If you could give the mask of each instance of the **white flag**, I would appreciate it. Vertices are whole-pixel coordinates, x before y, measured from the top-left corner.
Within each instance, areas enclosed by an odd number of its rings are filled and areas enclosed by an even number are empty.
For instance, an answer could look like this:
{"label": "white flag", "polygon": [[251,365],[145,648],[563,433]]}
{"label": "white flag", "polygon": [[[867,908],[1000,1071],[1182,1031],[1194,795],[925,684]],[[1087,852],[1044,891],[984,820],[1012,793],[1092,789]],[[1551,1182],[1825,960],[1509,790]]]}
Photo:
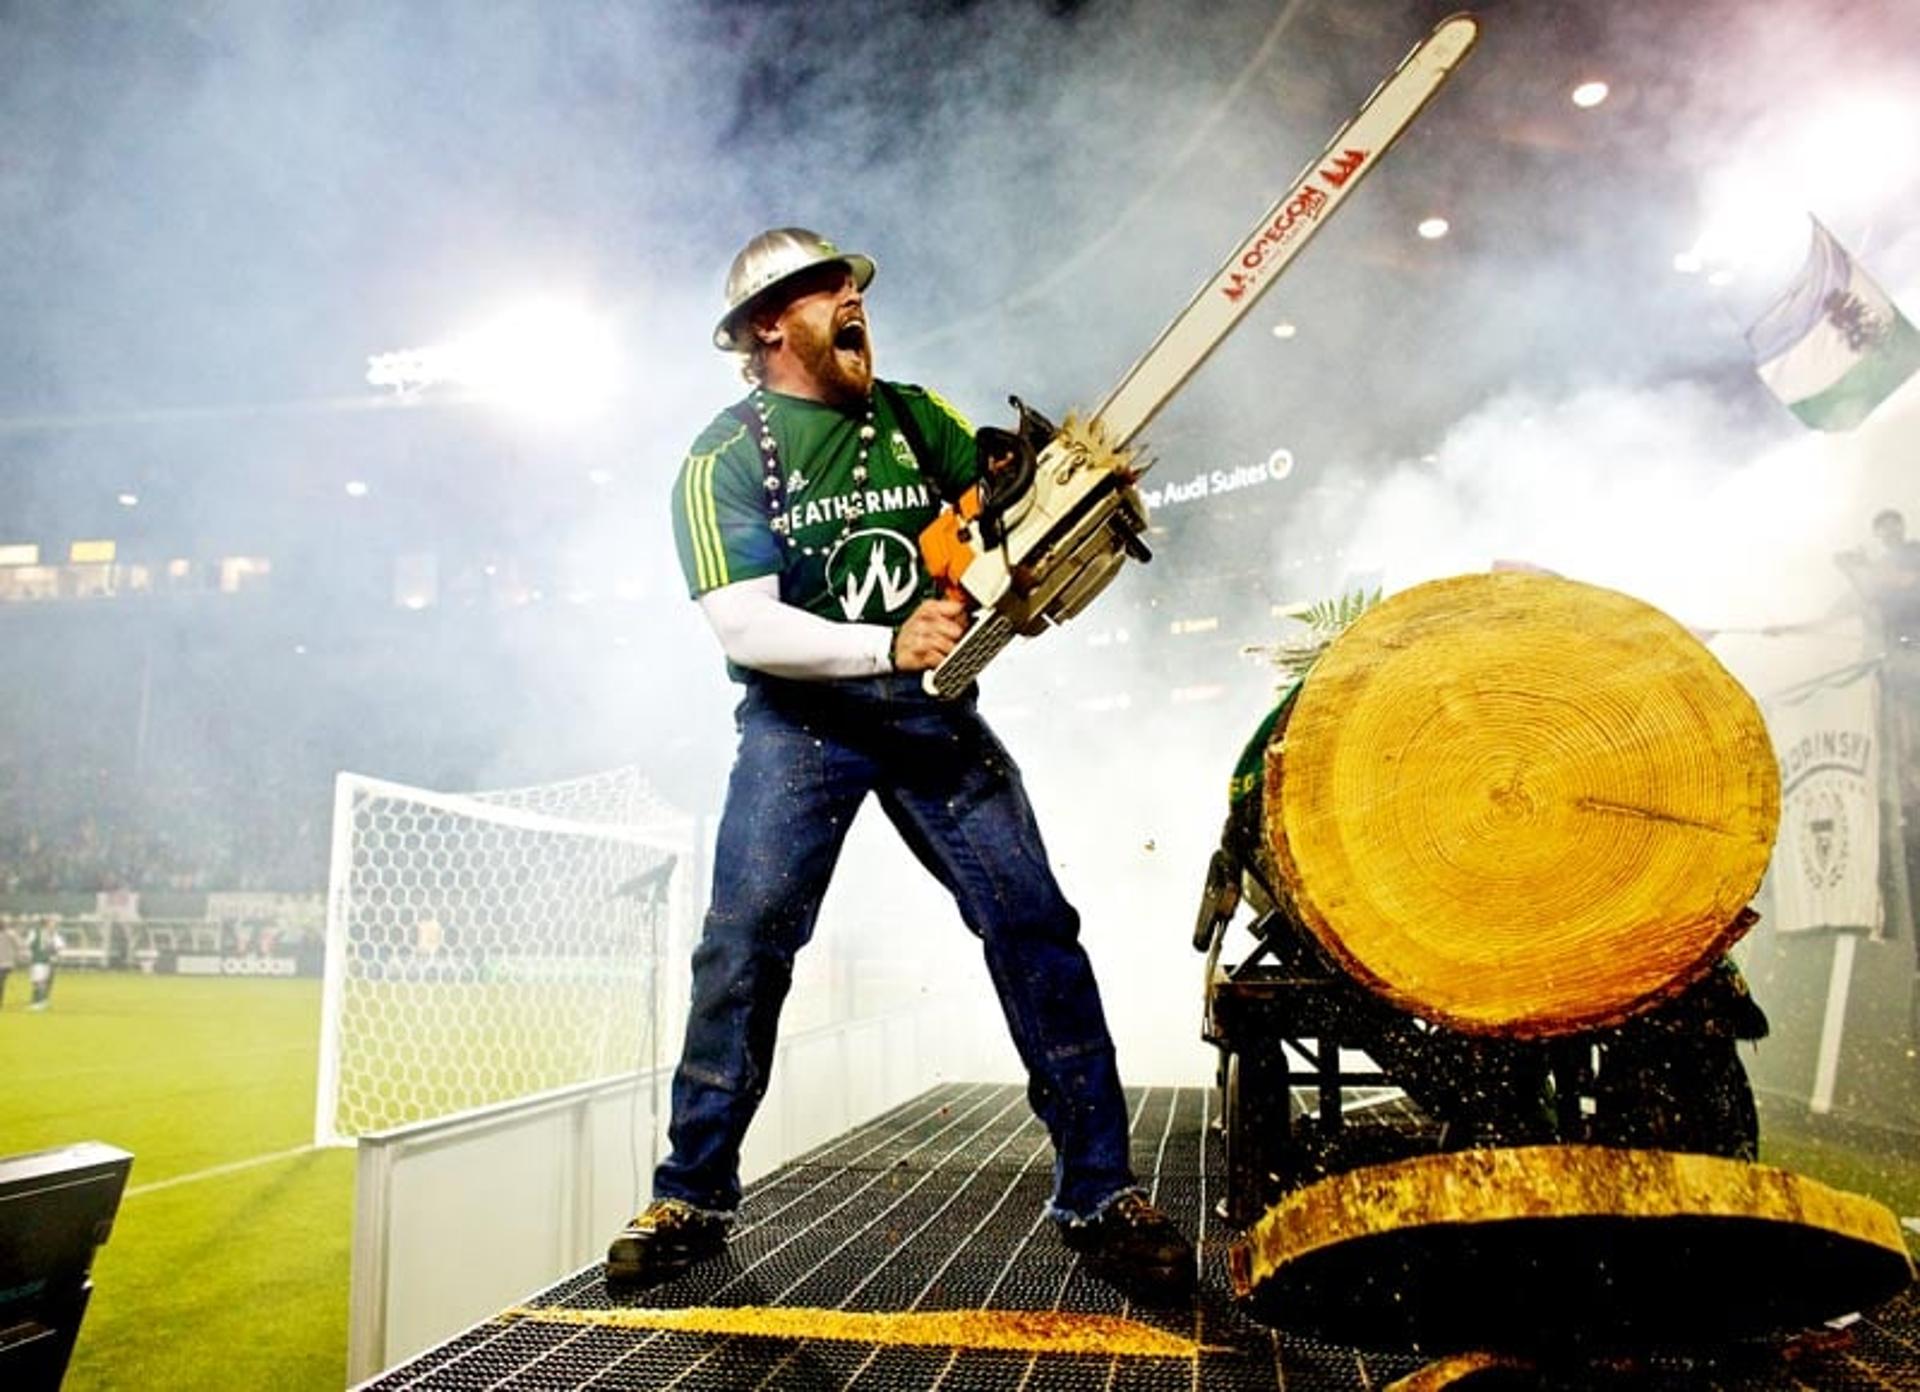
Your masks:
{"label": "white flag", "polygon": [[1864,673],[1846,685],[1822,686],[1797,701],[1771,704],[1767,711],[1782,777],[1782,818],[1772,863],[1775,930],[1784,933],[1823,929],[1876,930],[1880,922],[1877,703],[1877,683]]}

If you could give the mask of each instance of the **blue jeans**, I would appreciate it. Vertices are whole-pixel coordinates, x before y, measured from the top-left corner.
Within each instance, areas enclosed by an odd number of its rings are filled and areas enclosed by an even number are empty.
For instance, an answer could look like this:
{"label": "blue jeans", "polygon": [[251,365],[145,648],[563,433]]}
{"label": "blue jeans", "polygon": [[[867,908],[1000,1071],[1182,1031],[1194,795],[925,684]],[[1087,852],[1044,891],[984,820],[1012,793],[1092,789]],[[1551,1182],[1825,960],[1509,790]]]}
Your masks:
{"label": "blue jeans", "polygon": [[712,899],[692,965],[692,1003],[683,1051],[672,1089],[671,1153],[655,1171],[655,1195],[729,1212],[739,1203],[738,1150],[765,1089],[794,958],[808,940],[849,825],[871,791],[915,855],[954,896],[963,920],[982,943],[988,970],[1027,1075],[1029,1101],[1055,1145],[1054,1216],[1085,1219],[1135,1183],[1129,1164],[1127,1113],[1096,983],[1078,937],[1079,919],[1055,881],[1015,763],[975,711],[973,694],[945,702],[923,694],[918,674],[833,682],[786,682],[755,674],[736,713],[740,742],[718,835]]}

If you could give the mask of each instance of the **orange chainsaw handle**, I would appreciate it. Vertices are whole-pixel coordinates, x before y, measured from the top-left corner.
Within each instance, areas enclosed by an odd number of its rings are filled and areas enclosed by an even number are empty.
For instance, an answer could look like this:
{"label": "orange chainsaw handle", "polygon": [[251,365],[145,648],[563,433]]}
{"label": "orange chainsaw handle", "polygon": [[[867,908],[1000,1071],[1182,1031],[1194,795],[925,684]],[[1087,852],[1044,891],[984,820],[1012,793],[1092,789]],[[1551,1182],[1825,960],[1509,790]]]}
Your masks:
{"label": "orange chainsaw handle", "polygon": [[967,601],[969,597],[959,581],[975,554],[970,544],[971,526],[979,517],[982,505],[981,488],[976,484],[963,493],[954,507],[946,508],[919,534],[919,546],[929,574],[939,585],[943,598]]}

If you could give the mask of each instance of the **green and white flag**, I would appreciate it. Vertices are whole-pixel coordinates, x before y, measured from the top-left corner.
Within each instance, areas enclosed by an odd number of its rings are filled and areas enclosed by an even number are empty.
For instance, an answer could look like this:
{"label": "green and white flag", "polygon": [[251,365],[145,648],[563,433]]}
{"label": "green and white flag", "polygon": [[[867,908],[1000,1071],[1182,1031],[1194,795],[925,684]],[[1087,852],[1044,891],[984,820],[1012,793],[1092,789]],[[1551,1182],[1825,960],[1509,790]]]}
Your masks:
{"label": "green and white flag", "polygon": [[1794,286],[1752,326],[1747,335],[1761,380],[1808,426],[1832,432],[1853,429],[1920,367],[1920,333],[1816,219],[1809,258]]}

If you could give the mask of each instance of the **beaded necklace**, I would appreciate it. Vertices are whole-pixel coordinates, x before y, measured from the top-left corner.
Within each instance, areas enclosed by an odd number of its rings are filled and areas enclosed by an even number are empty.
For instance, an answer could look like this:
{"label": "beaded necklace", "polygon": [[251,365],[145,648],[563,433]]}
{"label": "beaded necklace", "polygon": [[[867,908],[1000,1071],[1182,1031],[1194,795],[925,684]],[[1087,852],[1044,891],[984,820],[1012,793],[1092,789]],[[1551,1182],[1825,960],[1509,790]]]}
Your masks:
{"label": "beaded necklace", "polygon": [[[859,451],[852,473],[854,488],[839,536],[828,546],[800,546],[790,527],[772,529],[792,547],[797,547],[805,557],[824,556],[847,539],[864,511],[865,487],[869,477],[868,460],[872,443],[876,437],[874,397],[869,394],[863,420],[858,432]],[[763,462],[764,482],[771,519],[779,519],[786,508],[785,484],[764,393],[757,388],[749,395],[749,403],[759,422],[758,446]]]}

